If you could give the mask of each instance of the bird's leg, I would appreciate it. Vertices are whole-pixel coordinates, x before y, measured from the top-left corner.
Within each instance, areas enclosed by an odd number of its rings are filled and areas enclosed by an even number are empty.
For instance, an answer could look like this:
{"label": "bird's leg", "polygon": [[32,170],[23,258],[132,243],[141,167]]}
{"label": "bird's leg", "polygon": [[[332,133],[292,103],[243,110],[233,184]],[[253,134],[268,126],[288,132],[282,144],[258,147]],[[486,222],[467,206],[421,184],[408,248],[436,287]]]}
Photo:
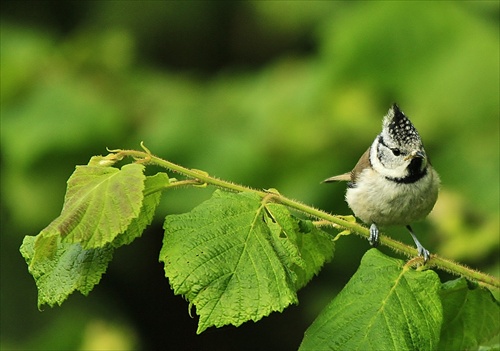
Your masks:
{"label": "bird's leg", "polygon": [[429,260],[430,256],[430,254],[428,250],[423,247],[414,234],[412,229],[409,224],[406,227],[409,231],[417,247],[418,253],[419,256],[423,256],[424,260],[424,264],[425,263]]}
{"label": "bird's leg", "polygon": [[370,231],[370,235],[368,239],[369,242],[371,246],[376,247],[378,246],[379,240],[379,231],[375,223],[372,223],[369,230]]}

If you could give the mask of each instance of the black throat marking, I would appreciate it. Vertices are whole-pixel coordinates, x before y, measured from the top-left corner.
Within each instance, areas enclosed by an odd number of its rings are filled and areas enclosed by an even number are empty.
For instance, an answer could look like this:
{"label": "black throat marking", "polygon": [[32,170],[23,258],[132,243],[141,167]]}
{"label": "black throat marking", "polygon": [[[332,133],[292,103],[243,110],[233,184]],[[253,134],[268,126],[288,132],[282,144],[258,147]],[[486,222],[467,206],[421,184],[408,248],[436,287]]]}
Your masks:
{"label": "black throat marking", "polygon": [[414,183],[418,181],[424,177],[427,173],[427,168],[421,169],[422,164],[423,160],[421,158],[415,157],[411,161],[408,167],[407,166],[408,176],[396,178],[392,177],[384,177],[388,180],[396,183],[403,184],[409,184]]}

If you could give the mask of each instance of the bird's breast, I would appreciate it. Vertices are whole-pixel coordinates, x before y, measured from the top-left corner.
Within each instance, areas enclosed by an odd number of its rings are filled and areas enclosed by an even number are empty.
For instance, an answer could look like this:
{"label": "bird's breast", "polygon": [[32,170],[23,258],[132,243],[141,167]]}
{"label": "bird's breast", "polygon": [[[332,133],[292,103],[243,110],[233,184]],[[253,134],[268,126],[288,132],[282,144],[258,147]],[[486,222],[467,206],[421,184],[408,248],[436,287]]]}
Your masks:
{"label": "bird's breast", "polygon": [[375,223],[379,225],[405,225],[423,218],[431,211],[437,199],[439,184],[439,178],[437,174],[433,169],[429,167],[425,175],[417,181],[412,183],[397,183],[387,179],[369,167],[358,175],[355,186],[348,188],[346,195],[346,201],[356,216],[366,223]]}

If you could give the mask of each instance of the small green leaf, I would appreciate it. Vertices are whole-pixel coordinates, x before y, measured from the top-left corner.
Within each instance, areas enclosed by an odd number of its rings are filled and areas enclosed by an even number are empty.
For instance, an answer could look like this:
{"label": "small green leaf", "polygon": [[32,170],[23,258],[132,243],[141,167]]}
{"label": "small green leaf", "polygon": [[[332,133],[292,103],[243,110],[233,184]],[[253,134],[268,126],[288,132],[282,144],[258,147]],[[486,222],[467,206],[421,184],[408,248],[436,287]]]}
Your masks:
{"label": "small green leaf", "polygon": [[[47,238],[46,243],[50,243],[51,251],[51,255],[40,255],[35,265],[33,261],[36,252],[35,243],[38,237],[32,236],[26,236],[20,248],[20,252],[27,262],[30,272],[34,278],[38,289],[38,307],[40,308],[44,304],[51,306],[62,303],[70,294],[76,290],[80,291],[83,295],[87,295],[100,280],[108,265],[112,258],[113,249],[109,247],[84,250],[78,243],[69,243],[61,242],[60,237],[54,236]],[[46,245],[41,245],[41,248],[46,248]]]}
{"label": "small green leaf", "polygon": [[87,166],[77,166],[75,171],[69,179],[65,200],[61,214],[39,234],[45,237],[50,236],[61,236],[66,243],[80,243],[83,249],[103,247],[114,240],[116,236],[125,231],[133,219],[138,216],[142,205],[145,174],[143,174],[144,166],[137,164],[128,164],[119,169],[111,167]]}
{"label": "small green leaf", "polygon": [[293,270],[296,277],[296,288],[297,290],[305,286],[320,269],[324,263],[329,261],[333,258],[334,248],[334,243],[331,235],[317,228],[309,221],[298,219],[290,214],[286,207],[278,204],[270,203],[266,205],[266,209],[277,225],[280,233],[284,233],[289,240],[283,243],[289,247],[290,252],[288,254],[289,257],[297,257],[300,259],[294,262]]}
{"label": "small green leaf", "polygon": [[118,161],[122,160],[124,156],[114,153],[110,153],[109,155],[103,156],[100,155],[91,157],[87,165],[90,166],[109,167],[113,165]]}
{"label": "small green leaf", "polygon": [[475,288],[470,288],[467,282],[463,277],[455,280],[444,283],[440,292],[443,308],[443,326],[441,332],[441,337],[438,350],[469,350],[476,349],[483,343],[488,341],[500,332],[500,304],[491,294],[488,290],[477,287]]}
{"label": "small green leaf", "polygon": [[436,350],[442,321],[442,308],[438,293],[440,283],[436,273],[432,271],[416,271],[405,266],[403,261],[385,256],[376,249],[372,249],[365,254],[358,270],[341,292],[323,311],[306,332],[299,350]]}
{"label": "small green leaf", "polygon": [[296,237],[296,244],[298,247],[305,265],[296,269],[297,277],[298,275],[297,285],[297,289],[304,287],[320,270],[324,263],[328,262],[333,258],[334,250],[334,241],[331,235],[314,226],[305,233],[299,232]]}
{"label": "small green leaf", "polygon": [[[249,320],[256,321],[274,311],[281,311],[289,305],[297,302],[296,292],[306,279],[310,279],[323,263],[332,255],[333,245],[317,233],[302,234],[298,230],[298,220],[293,218],[283,205],[263,203],[259,196],[251,193],[225,193],[217,190],[211,199],[199,205],[189,213],[167,216],[164,227],[165,235],[159,261],[165,262],[165,272],[175,293],[183,295],[195,306],[200,319],[197,332],[200,333],[210,326],[218,327],[229,324],[238,326]],[[307,252],[317,242],[327,242],[328,254],[320,260],[320,253],[313,259],[309,253],[303,256],[300,248],[305,247]],[[300,236],[311,238],[305,239],[296,239]]]}
{"label": "small green leaf", "polygon": [[160,190],[165,188],[165,186],[169,184],[169,178],[167,174],[162,172],[160,172],[152,176],[147,176],[144,184],[145,186],[144,191],[144,198],[142,207],[138,217],[134,218],[124,233],[120,234],[113,240],[112,245],[116,248],[123,245],[128,245],[136,238],[141,236],[145,228],[152,222],[155,211],[160,201],[162,194]]}

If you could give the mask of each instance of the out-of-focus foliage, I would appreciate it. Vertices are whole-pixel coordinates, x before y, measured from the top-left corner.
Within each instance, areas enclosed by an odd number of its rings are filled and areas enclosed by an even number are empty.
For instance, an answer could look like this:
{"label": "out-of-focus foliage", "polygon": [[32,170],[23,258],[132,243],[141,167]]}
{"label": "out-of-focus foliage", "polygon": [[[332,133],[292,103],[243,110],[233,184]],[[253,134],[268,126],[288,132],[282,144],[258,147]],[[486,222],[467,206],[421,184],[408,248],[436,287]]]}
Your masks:
{"label": "out-of-focus foliage", "polygon": [[[251,187],[277,188],[283,194],[336,213],[350,213],[343,201],[343,185],[319,185],[325,177],[349,170],[379,131],[382,117],[392,102],[398,102],[422,135],[426,149],[442,179],[442,194],[428,221],[416,228],[426,248],[499,276],[499,60],[499,4],[495,1],[459,2],[248,2],[242,3],[196,2],[130,2],[90,2],[48,6],[11,2],[3,5],[1,31],[1,212],[2,348],[84,348],[85,341],[49,342],[63,325],[63,335],[83,335],[101,320],[115,333],[122,334],[129,346],[149,344],[144,330],[156,330],[153,324],[137,320],[130,311],[140,310],[129,296],[125,303],[108,304],[109,315],[100,307],[108,298],[98,295],[40,314],[36,309],[36,289],[18,250],[24,235],[34,235],[60,213],[66,181],[76,165],[86,163],[90,155],[105,153],[105,147],[138,147],[141,140],[157,155]],[[292,338],[286,316],[257,330],[265,348],[296,349],[308,324],[354,271],[368,244],[351,237],[338,241],[335,261],[342,271],[326,271],[316,279],[319,285],[303,292]],[[119,276],[134,286],[134,275],[120,269],[145,257],[159,257],[160,243],[149,250],[134,243],[102,280]],[[225,331],[238,340],[221,345],[214,335],[180,340],[178,349],[212,341],[213,349],[255,347],[255,337],[249,337],[250,343],[242,342],[244,330],[254,326],[244,325],[235,331]],[[189,210],[210,194],[206,190],[175,195],[161,203],[158,216]],[[70,327],[68,315],[81,312],[84,303],[86,313]],[[179,339],[180,332],[173,327],[171,334],[163,331],[164,338]],[[276,327],[267,339],[262,330]],[[160,266],[158,275],[148,279],[163,279]],[[137,340],[127,329],[137,329]],[[173,314],[171,325],[181,317]],[[396,229],[390,233],[396,236],[403,231]]]}

